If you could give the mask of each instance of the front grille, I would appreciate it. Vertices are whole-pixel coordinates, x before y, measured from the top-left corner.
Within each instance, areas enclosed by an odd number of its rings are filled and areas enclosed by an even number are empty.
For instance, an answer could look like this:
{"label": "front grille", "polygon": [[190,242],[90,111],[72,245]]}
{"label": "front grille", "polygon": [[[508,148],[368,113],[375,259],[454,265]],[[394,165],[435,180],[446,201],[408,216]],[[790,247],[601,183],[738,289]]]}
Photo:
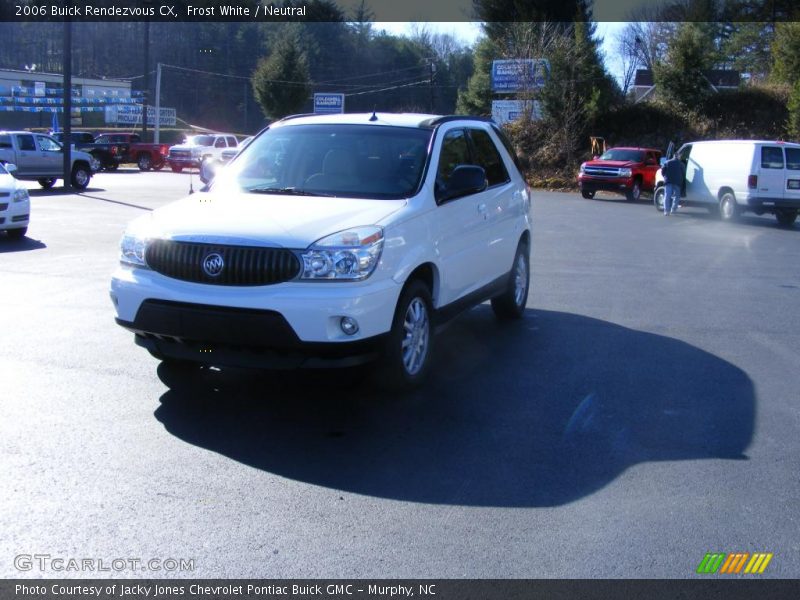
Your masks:
{"label": "front grille", "polygon": [[169,155],[170,157],[178,159],[189,158],[191,157],[191,152],[187,151],[172,151]]}
{"label": "front grille", "polygon": [[[146,253],[146,263],[155,271],[169,277],[185,281],[218,285],[241,286],[258,286],[275,284],[291,280],[299,274],[300,266],[297,257],[287,249],[244,246],[234,246],[165,240],[154,240],[148,245]],[[204,267],[207,258],[215,253],[221,257],[222,266],[216,276],[210,275]],[[220,266],[218,260],[216,267]]]}
{"label": "front grille", "polygon": [[26,221],[30,218],[28,214],[23,214],[25,215],[20,215],[12,217],[12,222],[14,223]]}
{"label": "front grille", "polygon": [[583,169],[586,175],[605,177],[620,177],[620,168],[604,167],[590,167],[588,166]]}

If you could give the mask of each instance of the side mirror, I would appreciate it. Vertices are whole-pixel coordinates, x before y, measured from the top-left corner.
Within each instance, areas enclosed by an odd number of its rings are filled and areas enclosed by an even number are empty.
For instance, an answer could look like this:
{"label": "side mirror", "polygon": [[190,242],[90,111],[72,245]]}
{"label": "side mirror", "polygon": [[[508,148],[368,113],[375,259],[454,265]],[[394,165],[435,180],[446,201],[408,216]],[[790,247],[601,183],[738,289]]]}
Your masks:
{"label": "side mirror", "polygon": [[445,201],[480,192],[486,189],[487,185],[486,173],[482,167],[474,165],[458,165],[452,172],[440,195],[440,201]]}
{"label": "side mirror", "polygon": [[3,165],[8,173],[13,175],[17,170],[17,166],[15,164],[11,163],[7,163]]}
{"label": "side mirror", "polygon": [[661,157],[659,162],[660,166],[661,167],[663,168],[667,161],[667,159],[663,157]]}
{"label": "side mirror", "polygon": [[201,181],[206,185],[210,184],[217,174],[221,166],[216,160],[206,160],[201,163],[199,176]]}

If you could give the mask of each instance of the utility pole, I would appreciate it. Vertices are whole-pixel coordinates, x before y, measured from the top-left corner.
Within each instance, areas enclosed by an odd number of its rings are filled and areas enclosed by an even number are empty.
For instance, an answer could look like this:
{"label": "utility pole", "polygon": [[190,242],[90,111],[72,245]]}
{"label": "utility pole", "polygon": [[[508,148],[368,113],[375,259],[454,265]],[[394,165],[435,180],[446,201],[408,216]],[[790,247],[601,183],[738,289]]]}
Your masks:
{"label": "utility pole", "polygon": [[150,35],[150,25],[149,18],[146,16],[144,24],[145,29],[144,34],[144,91],[142,111],[142,141],[147,142],[147,111],[149,99],[149,57]]}
{"label": "utility pole", "polygon": [[160,141],[160,101],[161,83],[162,65],[159,61],[157,64],[155,102],[154,143],[158,144]]}
{"label": "utility pole", "polygon": [[433,86],[436,74],[436,65],[433,59],[430,59],[429,90],[429,96],[430,94],[429,103],[430,113],[433,113],[434,109],[434,90]]}
{"label": "utility pole", "polygon": [[[63,83],[64,131],[63,154],[63,175],[64,191],[71,192],[71,134],[72,82],[72,39],[71,18],[66,16],[63,25],[63,48],[62,52],[63,68]],[[70,8],[71,0],[64,0],[65,8]]]}

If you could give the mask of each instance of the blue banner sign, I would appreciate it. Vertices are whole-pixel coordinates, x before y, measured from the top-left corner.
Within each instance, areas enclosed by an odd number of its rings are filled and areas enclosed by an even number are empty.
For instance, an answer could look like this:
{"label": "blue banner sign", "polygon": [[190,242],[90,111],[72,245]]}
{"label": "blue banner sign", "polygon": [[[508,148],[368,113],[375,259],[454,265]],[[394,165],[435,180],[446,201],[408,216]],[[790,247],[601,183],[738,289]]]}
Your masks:
{"label": "blue banner sign", "polygon": [[344,94],[340,93],[314,93],[314,114],[335,114],[344,113]]}
{"label": "blue banner sign", "polygon": [[533,90],[543,88],[549,76],[550,67],[548,59],[512,59],[508,60],[496,60],[492,62],[491,79],[491,90],[496,93],[513,93]]}

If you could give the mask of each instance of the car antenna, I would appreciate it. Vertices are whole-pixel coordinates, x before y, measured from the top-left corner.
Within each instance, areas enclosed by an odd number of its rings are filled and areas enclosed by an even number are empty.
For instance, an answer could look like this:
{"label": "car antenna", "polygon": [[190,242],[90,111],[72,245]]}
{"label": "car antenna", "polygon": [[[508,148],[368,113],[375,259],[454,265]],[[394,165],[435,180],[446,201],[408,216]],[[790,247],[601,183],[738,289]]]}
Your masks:
{"label": "car antenna", "polygon": [[374,106],[372,115],[369,119],[370,122],[373,122],[378,120],[378,118],[376,114],[376,106]]}

